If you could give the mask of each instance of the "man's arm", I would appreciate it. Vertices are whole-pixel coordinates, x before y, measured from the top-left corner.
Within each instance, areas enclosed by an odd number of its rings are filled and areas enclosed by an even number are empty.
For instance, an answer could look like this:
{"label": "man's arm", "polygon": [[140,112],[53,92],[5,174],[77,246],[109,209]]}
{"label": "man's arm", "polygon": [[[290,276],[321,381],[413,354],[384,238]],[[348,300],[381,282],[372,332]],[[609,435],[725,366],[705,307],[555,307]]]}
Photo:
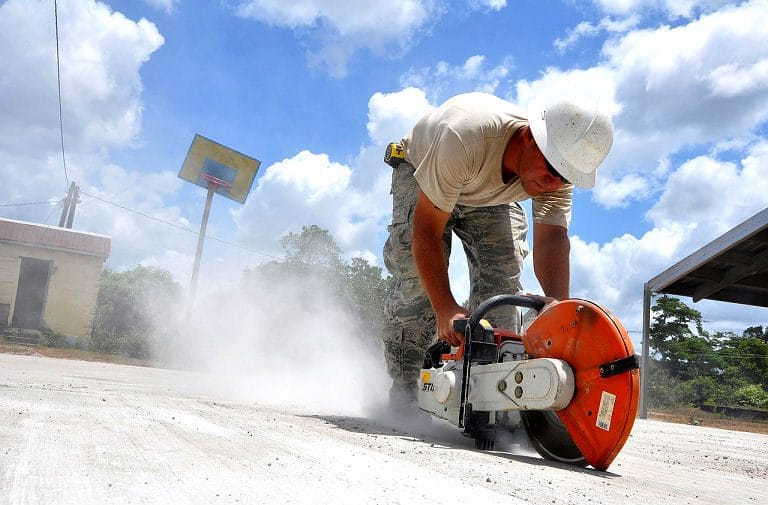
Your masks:
{"label": "man's arm", "polygon": [[546,296],[552,297],[561,300],[569,297],[569,279],[570,275],[569,264],[570,243],[566,228],[557,225],[541,224],[534,223],[533,228],[534,234],[533,257],[534,271]]}
{"label": "man's arm", "polygon": [[457,304],[451,292],[446,259],[443,250],[442,236],[450,215],[436,207],[423,192],[420,190],[414,213],[413,224],[412,248],[414,263],[422,285],[429,299],[437,318],[437,328],[438,338],[448,341],[451,345],[458,346],[461,338],[452,330],[453,320],[467,315],[468,311]]}

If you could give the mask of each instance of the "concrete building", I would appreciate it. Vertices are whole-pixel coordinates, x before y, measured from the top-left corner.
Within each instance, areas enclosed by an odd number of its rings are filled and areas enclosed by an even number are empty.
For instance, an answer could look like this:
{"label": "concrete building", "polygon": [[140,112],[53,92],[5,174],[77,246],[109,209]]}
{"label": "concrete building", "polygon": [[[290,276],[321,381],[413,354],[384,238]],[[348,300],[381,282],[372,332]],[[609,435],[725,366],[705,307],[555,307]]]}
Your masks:
{"label": "concrete building", "polygon": [[100,278],[104,264],[111,251],[111,239],[106,236],[68,229],[0,218],[0,328],[11,328],[23,330],[37,330],[48,328],[64,336],[86,338],[90,336]]}

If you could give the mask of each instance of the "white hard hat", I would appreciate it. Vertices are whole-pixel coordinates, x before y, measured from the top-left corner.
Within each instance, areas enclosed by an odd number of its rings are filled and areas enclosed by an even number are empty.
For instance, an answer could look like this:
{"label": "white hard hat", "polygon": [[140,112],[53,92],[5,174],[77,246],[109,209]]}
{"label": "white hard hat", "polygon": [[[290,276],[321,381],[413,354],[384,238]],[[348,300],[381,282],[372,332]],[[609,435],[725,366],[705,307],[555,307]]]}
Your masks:
{"label": "white hard hat", "polygon": [[597,101],[583,95],[557,99],[545,104],[532,102],[528,109],[529,126],[538,147],[555,170],[571,183],[580,188],[589,189],[594,186],[596,169],[609,153],[613,139],[613,127],[611,117],[602,109]]}

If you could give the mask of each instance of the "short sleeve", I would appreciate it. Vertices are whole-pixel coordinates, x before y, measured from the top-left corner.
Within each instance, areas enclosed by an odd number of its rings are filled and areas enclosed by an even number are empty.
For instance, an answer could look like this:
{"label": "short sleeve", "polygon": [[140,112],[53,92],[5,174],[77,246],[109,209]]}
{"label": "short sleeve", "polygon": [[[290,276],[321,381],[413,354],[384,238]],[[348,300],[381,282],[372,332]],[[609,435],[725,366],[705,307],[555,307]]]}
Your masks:
{"label": "short sleeve", "polygon": [[533,219],[534,223],[555,225],[563,227],[567,229],[570,223],[571,217],[573,190],[573,185],[568,185],[558,190],[540,195],[536,197],[532,197],[532,205]]}

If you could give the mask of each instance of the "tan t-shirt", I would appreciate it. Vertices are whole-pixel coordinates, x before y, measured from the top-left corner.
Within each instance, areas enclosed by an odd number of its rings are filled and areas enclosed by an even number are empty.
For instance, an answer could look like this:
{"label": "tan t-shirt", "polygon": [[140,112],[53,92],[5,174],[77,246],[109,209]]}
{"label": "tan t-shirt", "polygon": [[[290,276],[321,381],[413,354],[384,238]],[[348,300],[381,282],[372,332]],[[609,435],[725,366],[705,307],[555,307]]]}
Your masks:
{"label": "tan t-shirt", "polygon": [[528,195],[517,178],[505,184],[502,179],[502,157],[507,144],[514,133],[528,122],[525,113],[511,103],[489,94],[476,92],[455,96],[418,121],[409,135],[403,139],[406,159],[416,168],[415,177],[421,189],[434,205],[446,212],[451,212],[456,204],[478,207],[521,201],[532,197],[533,222],[569,227],[572,202],[572,186],[568,185],[559,190],[535,197]]}

